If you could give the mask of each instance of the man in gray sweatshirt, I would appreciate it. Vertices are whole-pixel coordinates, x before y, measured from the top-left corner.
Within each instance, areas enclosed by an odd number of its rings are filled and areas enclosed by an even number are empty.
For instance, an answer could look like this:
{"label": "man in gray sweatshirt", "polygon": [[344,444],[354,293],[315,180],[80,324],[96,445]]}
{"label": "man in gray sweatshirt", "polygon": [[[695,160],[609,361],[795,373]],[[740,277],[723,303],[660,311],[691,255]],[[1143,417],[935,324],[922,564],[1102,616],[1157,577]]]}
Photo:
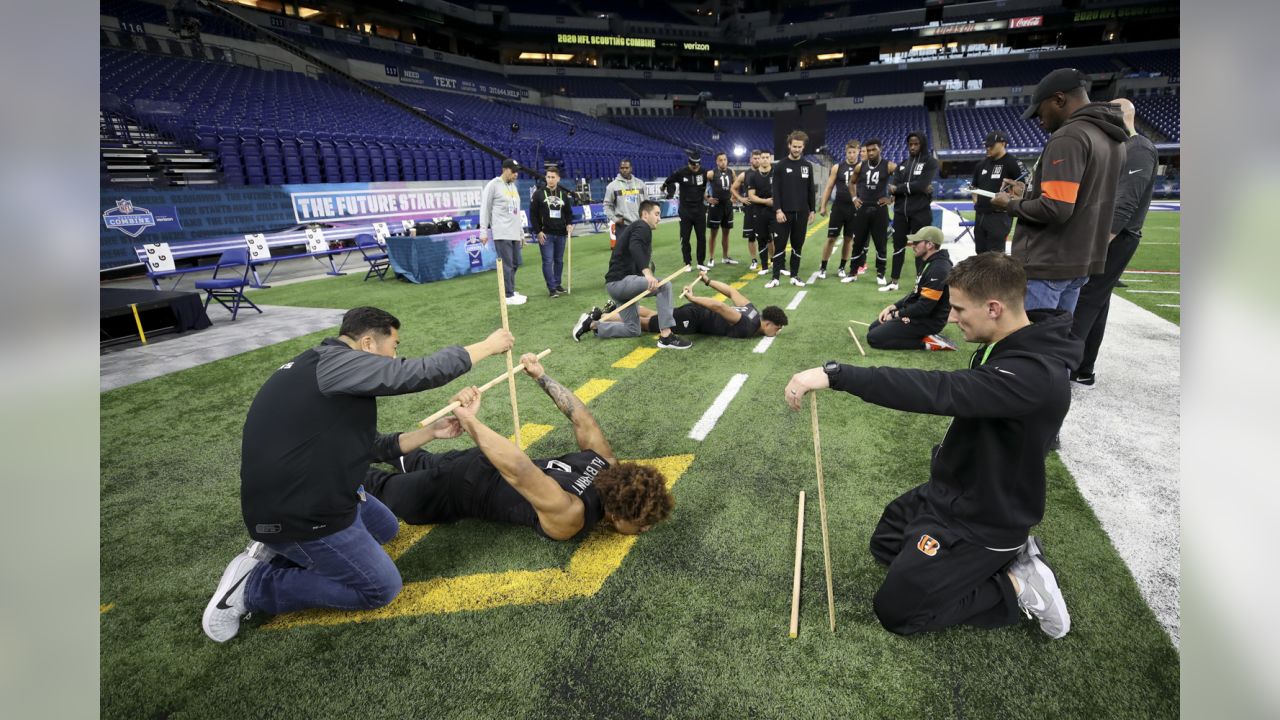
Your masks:
{"label": "man in gray sweatshirt", "polygon": [[622,159],[619,164],[618,176],[607,186],[603,203],[604,211],[610,222],[611,248],[615,243],[618,235],[625,226],[638,220],[640,203],[646,199],[644,182],[632,175],[632,162],[628,159]]}
{"label": "man in gray sweatshirt", "polygon": [[480,211],[480,229],[482,242],[488,244],[490,228],[495,244],[495,248],[503,264],[507,305],[523,305],[528,299],[515,291],[515,274],[522,261],[523,226],[519,194],[515,182],[519,165],[514,159],[507,158],[502,164],[502,174],[488,182],[483,190]]}

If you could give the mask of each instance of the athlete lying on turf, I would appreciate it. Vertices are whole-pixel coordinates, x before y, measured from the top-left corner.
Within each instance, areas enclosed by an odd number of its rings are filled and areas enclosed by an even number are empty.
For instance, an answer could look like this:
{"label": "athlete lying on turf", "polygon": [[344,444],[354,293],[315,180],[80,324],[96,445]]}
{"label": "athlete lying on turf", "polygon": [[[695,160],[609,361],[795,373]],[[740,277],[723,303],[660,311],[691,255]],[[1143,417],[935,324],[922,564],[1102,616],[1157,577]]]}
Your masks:
{"label": "athlete lying on turf", "polygon": [[[571,421],[581,451],[548,459],[532,460],[512,442],[477,420],[481,394],[473,386],[460,391],[454,400],[462,403],[453,416],[428,427],[405,433],[380,436],[375,458],[396,468],[391,472],[371,466],[367,472],[364,488],[409,524],[434,524],[470,518],[524,525],[552,541],[584,538],[601,520],[621,534],[638,534],[667,518],[674,504],[662,473],[647,465],[617,461],[603,431],[581,401],[565,387],[548,376],[534,353],[520,358],[526,370]],[[456,437],[466,432],[474,439],[477,448],[434,454],[416,448],[434,439]]]}
{"label": "athlete lying on turf", "polygon": [[[769,306],[759,312],[748,298],[729,285],[709,279],[704,271],[698,277],[704,284],[727,297],[729,305],[711,298],[695,296],[692,284],[684,287],[682,296],[691,302],[672,309],[676,327],[680,332],[713,335],[744,339],[760,335],[775,337],[788,322],[785,312],[777,306]],[[650,332],[659,332],[658,313],[641,306],[639,310],[641,327]],[[608,315],[601,319],[606,322],[615,315]]]}

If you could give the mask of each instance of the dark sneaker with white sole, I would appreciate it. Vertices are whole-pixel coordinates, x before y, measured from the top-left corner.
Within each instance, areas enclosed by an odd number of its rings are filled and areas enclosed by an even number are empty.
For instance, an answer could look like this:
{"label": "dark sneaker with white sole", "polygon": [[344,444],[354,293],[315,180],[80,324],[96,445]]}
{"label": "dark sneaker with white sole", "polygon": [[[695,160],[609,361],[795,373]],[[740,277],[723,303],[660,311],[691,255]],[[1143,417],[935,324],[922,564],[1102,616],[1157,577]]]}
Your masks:
{"label": "dark sneaker with white sole", "polygon": [[259,542],[253,542],[228,564],[213,595],[206,606],[202,619],[202,627],[206,635],[216,642],[225,642],[235,636],[238,632],[241,620],[249,611],[245,603],[245,586],[248,575],[262,563],[261,557],[268,555],[265,546]]}
{"label": "dark sneaker with white sole", "polygon": [[575,342],[580,342],[581,337],[590,332],[592,321],[600,318],[602,314],[599,308],[593,308],[589,312],[581,314],[575,324],[571,335]]}
{"label": "dark sneaker with white sole", "polygon": [[1054,639],[1062,638],[1070,631],[1070,617],[1065,601],[1052,570],[1043,560],[1043,555],[1038,538],[1031,536],[1010,566],[1009,571],[1018,581],[1021,586],[1017,599],[1019,607],[1029,618],[1033,617],[1038,620],[1042,631]]}
{"label": "dark sneaker with white sole", "polygon": [[669,335],[658,339],[657,346],[664,349],[674,349],[681,350],[690,348],[693,343],[673,333]]}

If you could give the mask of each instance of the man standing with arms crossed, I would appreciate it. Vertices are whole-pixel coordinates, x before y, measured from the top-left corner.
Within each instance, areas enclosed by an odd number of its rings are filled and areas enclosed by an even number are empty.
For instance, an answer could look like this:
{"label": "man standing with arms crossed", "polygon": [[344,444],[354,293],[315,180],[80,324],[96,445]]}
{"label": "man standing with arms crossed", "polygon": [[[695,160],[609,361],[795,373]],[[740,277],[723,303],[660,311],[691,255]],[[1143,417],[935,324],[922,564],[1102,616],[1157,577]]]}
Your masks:
{"label": "man standing with arms crossed", "polygon": [[1112,291],[1138,247],[1153,192],[1159,155],[1151,141],[1138,133],[1134,123],[1135,110],[1132,102],[1124,98],[1112,101],[1121,111],[1129,136],[1125,167],[1120,177],[1119,194],[1112,219],[1110,237],[1104,271],[1091,277],[1081,292],[1074,316],[1073,334],[1085,340],[1083,360],[1071,377],[1075,382],[1085,385],[1093,385],[1095,381],[1094,366],[1105,331]]}
{"label": "man standing with arms crossed", "polygon": [[853,241],[852,224],[854,209],[850,186],[859,157],[860,145],[859,140],[849,140],[845,147],[845,159],[835,166],[829,176],[818,203],[818,213],[823,216],[827,216],[827,203],[834,188],[835,195],[831,208],[831,214],[828,224],[827,240],[823,250],[818,279],[825,279],[828,262],[833,251],[836,238],[843,235],[838,277],[842,278],[846,277],[845,267],[851,255]]}
{"label": "man standing with arms crossed", "polygon": [[624,159],[619,162],[618,176],[607,186],[603,203],[604,212],[610,223],[611,248],[615,245],[618,236],[627,224],[639,221],[639,204],[646,199],[644,182],[632,175],[632,162],[628,159]]}
{"label": "man standing with arms crossed", "polygon": [[664,182],[662,187],[668,198],[674,197],[678,189],[679,197],[679,228],[683,259],[686,266],[693,266],[693,257],[690,246],[690,230],[696,234],[697,250],[697,269],[706,271],[706,228],[707,214],[705,202],[706,176],[701,170],[700,157],[696,152],[690,152],[687,167],[674,171]]}
{"label": "man standing with arms crossed", "polygon": [[[874,242],[877,253],[876,264],[878,285],[885,286],[886,249],[889,220],[888,206],[891,202],[888,192],[891,176],[898,167],[893,162],[883,159],[880,139],[870,139],[862,147],[867,157],[854,168],[854,182],[851,189],[855,211],[852,233],[858,245],[851,257],[851,269],[865,264],[869,240]],[[856,282],[859,274],[851,271],[841,282],[846,283]]]}
{"label": "man standing with arms crossed", "polygon": [[737,265],[737,261],[732,259],[729,254],[729,232],[733,225],[733,206],[731,188],[734,181],[734,173],[728,169],[728,158],[726,153],[720,152],[715,155],[716,167],[707,173],[709,196],[708,225],[710,237],[707,267],[714,267],[717,229],[721,231],[722,262],[726,265]]}
{"label": "man standing with arms crossed", "polygon": [[519,165],[514,159],[508,158],[502,162],[502,175],[487,182],[482,194],[480,212],[480,230],[482,242],[487,245],[491,231],[496,250],[503,263],[506,298],[507,305],[523,305],[528,297],[516,292],[515,276],[517,270],[522,263],[523,225],[520,214],[520,200],[516,184],[517,173]]}
{"label": "man standing with arms crossed", "polygon": [[[761,150],[759,157],[759,168],[749,177],[745,186],[748,200],[755,209],[754,217],[756,238],[758,247],[761,267],[757,274],[762,275],[769,272],[769,264],[775,243],[775,238],[778,228],[775,218],[773,195],[773,176],[775,169],[772,163],[772,154],[766,150]],[[778,286],[778,280],[772,280],[766,284],[767,288]]]}
{"label": "man standing with arms crossed", "polygon": [[731,195],[734,201],[742,205],[743,209],[743,239],[746,240],[751,261],[748,270],[754,270],[758,269],[757,248],[755,233],[755,223],[756,207],[744,194],[747,186],[746,181],[757,171],[760,154],[760,150],[752,150],[750,157],[750,167],[742,173],[738,174],[730,188]]}
{"label": "man standing with arms crossed", "polygon": [[1012,254],[1022,260],[1028,277],[1026,306],[1030,309],[1056,308],[1074,312],[1080,291],[1090,276],[1104,271],[1110,228],[1115,209],[1119,176],[1125,164],[1127,134],[1120,111],[1108,103],[1091,103],[1088,94],[1089,78],[1074,68],[1062,68],[1047,74],[1037,86],[1024,119],[1038,116],[1041,127],[1052,134],[1033,169],[1030,185],[1005,181],[1008,192],[1003,191],[991,200],[994,208],[1006,210],[1019,220],[1013,236]]}
{"label": "man standing with arms crossed", "polygon": [[[976,166],[971,183],[972,188],[994,193],[1002,189],[1006,178],[1021,182],[1027,174],[1026,168],[1018,159],[1007,152],[1007,135],[1002,131],[997,130],[989,133],[985,139],[986,157]],[[975,217],[973,235],[976,253],[994,251],[1003,253],[1006,249],[1006,240],[1012,225],[1012,219],[1007,211],[992,207],[991,197],[973,194]]]}
{"label": "man standing with arms crossed", "polygon": [[816,191],[813,165],[801,158],[808,138],[803,131],[795,130],[787,136],[788,157],[779,162],[773,173],[773,192],[775,220],[780,226],[773,254],[773,283],[765,287],[775,287],[779,280],[783,256],[789,240],[791,246],[790,263],[791,284],[801,288],[806,285],[799,277],[799,266],[808,226],[815,216]]}
{"label": "man standing with arms crossed", "polygon": [[[909,235],[919,232],[922,228],[932,225],[932,183],[937,173],[938,165],[929,148],[927,136],[922,132],[913,132],[907,135],[908,159],[899,167],[889,188],[889,194],[895,198],[893,223],[894,231],[891,270],[888,284],[878,288],[882,292],[898,290],[901,270],[905,257],[906,240]],[[923,265],[917,256],[916,273],[920,273]]]}
{"label": "man standing with arms crossed", "polygon": [[530,218],[532,229],[539,243],[542,260],[542,271],[551,299],[567,292],[561,284],[564,265],[565,247],[573,231],[573,214],[574,194],[559,185],[560,174],[558,168],[551,167],[546,170],[546,187],[536,191],[531,199]]}
{"label": "man standing with arms crossed", "polygon": [[427,357],[397,358],[399,319],[375,307],[358,307],[344,314],[338,337],[329,338],[276,369],[255,396],[244,424],[240,473],[242,517],[254,542],[228,565],[204,613],[201,626],[211,639],[222,643],[237,634],[243,615],[254,611],[276,614],[309,608],[370,609],[389,604],[401,590],[401,574],[381,546],[395,536],[398,526],[392,513],[378,499],[366,496],[361,485],[376,447],[387,444],[377,433],[377,397],[413,393],[443,385],[471,370],[477,361],[511,348],[514,338],[505,330],[496,330],[485,340],[465,347],[453,345]]}

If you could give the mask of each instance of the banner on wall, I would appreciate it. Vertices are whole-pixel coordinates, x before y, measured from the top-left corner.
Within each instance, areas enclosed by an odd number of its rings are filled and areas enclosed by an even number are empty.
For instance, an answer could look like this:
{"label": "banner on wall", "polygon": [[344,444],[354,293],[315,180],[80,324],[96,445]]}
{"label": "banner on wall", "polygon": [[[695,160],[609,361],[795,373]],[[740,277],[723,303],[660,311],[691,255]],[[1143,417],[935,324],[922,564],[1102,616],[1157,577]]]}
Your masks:
{"label": "banner on wall", "polygon": [[426,214],[466,215],[478,211],[485,181],[461,181],[447,184],[427,183],[360,183],[325,185],[320,191],[313,185],[288,185],[284,187],[290,196],[296,223],[336,221],[417,219]]}
{"label": "banner on wall", "polygon": [[108,228],[115,229],[131,237],[137,237],[147,230],[153,228],[157,231],[176,230],[182,229],[178,219],[176,207],[169,205],[152,205],[150,209],[134,205],[130,199],[117,199],[114,207],[105,210],[102,214],[104,225]]}
{"label": "banner on wall", "polygon": [[383,64],[385,76],[398,78],[400,83],[417,86],[457,91],[479,95],[518,99],[529,97],[529,91],[505,85],[480,82],[452,77],[423,70]]}

